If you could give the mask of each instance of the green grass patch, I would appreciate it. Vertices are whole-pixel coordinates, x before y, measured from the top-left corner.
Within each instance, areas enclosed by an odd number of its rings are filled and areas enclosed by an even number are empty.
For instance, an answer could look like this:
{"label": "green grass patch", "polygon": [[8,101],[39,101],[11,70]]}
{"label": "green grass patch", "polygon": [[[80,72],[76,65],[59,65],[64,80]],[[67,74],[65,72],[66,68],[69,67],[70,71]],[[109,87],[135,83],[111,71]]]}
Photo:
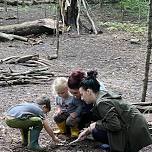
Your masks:
{"label": "green grass patch", "polygon": [[146,24],[139,25],[139,24],[124,23],[116,22],[103,22],[105,23],[101,22],[100,21],[99,26],[103,26],[107,28],[107,29],[111,31],[114,30],[120,30],[132,33],[146,34],[144,33],[147,32],[147,28]]}

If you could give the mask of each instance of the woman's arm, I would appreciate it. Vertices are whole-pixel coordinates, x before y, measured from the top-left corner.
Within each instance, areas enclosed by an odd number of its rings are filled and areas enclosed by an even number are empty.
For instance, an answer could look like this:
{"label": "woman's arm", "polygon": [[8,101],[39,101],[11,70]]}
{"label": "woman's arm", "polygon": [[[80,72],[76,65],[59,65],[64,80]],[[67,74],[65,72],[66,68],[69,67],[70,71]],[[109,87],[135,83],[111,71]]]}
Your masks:
{"label": "woman's arm", "polygon": [[121,128],[121,123],[117,112],[114,106],[108,102],[101,102],[103,103],[99,103],[97,106],[98,111],[100,116],[102,119],[98,120],[96,123],[96,128],[102,129],[106,129],[112,131],[119,131]]}

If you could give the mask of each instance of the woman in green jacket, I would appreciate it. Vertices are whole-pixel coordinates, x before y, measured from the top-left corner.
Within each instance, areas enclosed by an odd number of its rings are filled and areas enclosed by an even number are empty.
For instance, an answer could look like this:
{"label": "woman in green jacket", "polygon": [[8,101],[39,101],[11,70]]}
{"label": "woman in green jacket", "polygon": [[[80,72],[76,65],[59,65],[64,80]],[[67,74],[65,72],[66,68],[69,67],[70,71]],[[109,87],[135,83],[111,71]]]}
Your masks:
{"label": "woman in green jacket", "polygon": [[142,114],[132,105],[128,103],[123,101],[120,95],[115,94],[104,91],[100,91],[100,85],[96,78],[98,72],[92,71],[90,73],[89,71],[87,78],[86,78],[81,82],[79,92],[80,90],[81,98],[88,104],[93,103],[94,105],[93,109],[92,109],[94,116],[96,120],[94,123],[90,124],[90,126],[82,132],[80,134],[78,138],[78,140],[83,140],[88,134],[92,133],[93,137],[97,139],[103,143],[109,144],[111,152],[137,152],[144,147],[149,145],[152,144],[152,138],[149,131],[147,122],[146,121]]}

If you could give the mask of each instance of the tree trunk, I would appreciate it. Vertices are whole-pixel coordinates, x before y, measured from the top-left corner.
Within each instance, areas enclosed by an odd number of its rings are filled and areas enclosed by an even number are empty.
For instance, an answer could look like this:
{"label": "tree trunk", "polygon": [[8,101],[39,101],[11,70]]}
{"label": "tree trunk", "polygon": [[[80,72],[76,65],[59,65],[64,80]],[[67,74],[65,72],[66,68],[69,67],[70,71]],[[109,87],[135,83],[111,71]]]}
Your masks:
{"label": "tree trunk", "polygon": [[67,15],[67,21],[68,25],[72,25],[71,26],[76,28],[76,21],[78,13],[77,2],[77,0],[71,0],[71,4],[69,8],[68,6]]}
{"label": "tree trunk", "polygon": [[146,96],[148,85],[149,68],[150,64],[151,49],[152,47],[152,0],[150,0],[150,2],[149,6],[150,6],[149,10],[149,14],[148,29],[148,41],[147,50],[147,54],[145,68],[145,74],[144,83],[142,95],[142,100],[140,101],[145,102]]}

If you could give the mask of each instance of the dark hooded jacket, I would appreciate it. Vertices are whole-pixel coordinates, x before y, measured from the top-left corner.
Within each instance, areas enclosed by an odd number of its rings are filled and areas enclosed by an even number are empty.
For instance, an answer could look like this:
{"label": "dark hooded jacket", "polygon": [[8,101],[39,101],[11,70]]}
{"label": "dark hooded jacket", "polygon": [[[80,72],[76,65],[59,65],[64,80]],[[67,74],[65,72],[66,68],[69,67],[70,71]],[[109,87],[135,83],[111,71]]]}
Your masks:
{"label": "dark hooded jacket", "polygon": [[132,105],[122,100],[121,96],[114,93],[104,92],[106,91],[100,91],[100,93],[95,104],[93,109],[92,110],[97,120],[96,123],[96,128],[99,129],[106,130],[108,135],[108,139],[110,147],[111,152],[137,152],[144,147],[149,145],[152,144],[152,138],[149,131],[148,125],[143,115]]}

